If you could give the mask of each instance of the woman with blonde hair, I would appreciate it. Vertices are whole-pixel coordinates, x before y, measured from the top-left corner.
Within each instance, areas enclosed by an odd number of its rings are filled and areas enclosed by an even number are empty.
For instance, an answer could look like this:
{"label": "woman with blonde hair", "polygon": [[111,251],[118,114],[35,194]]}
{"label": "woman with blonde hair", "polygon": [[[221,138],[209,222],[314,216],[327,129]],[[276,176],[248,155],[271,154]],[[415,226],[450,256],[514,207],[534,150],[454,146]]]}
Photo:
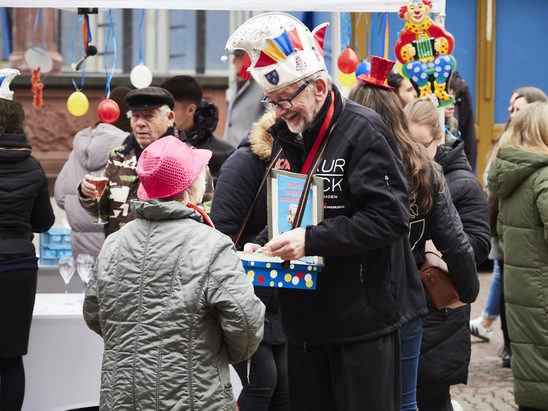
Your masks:
{"label": "woman with blonde hair", "polygon": [[[475,263],[479,264],[487,257],[490,247],[489,211],[484,193],[468,162],[462,141],[458,140],[442,145],[444,130],[438,111],[431,101],[425,99],[412,102],[404,108],[411,134],[417,142],[424,146],[428,156],[442,167],[453,203],[460,217],[466,236],[474,251]],[[421,355],[419,363],[417,394],[420,411],[450,409],[441,407],[450,401],[450,385],[467,382],[468,368],[471,350],[469,325],[470,315],[470,305],[466,304],[457,308],[445,310],[431,309],[423,319],[424,336],[421,348]],[[462,268],[447,266],[452,277],[477,278],[475,267]],[[444,259],[447,259],[445,253],[441,249]]]}
{"label": "woman with blonde hair", "polygon": [[499,197],[499,212],[497,230],[502,239],[504,252],[504,296],[506,305],[507,323],[512,349],[512,371],[514,378],[514,396],[520,410],[546,410],[548,394],[548,357],[546,350],[548,343],[548,318],[546,314],[548,303],[547,285],[548,281],[548,103],[535,102],[524,107],[515,116],[509,126],[506,137],[488,174],[489,190]]}

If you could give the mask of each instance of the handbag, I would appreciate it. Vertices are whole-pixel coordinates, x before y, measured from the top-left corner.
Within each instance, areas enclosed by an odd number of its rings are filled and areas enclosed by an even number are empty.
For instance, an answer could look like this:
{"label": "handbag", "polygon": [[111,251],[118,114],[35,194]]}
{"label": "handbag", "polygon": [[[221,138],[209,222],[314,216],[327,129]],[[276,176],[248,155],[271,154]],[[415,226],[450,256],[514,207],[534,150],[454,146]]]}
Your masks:
{"label": "handbag", "polygon": [[455,285],[447,270],[447,266],[439,254],[432,251],[425,251],[425,259],[423,264],[419,271],[420,277],[424,287],[437,309],[448,308],[455,308],[455,303],[459,302],[460,296]]}

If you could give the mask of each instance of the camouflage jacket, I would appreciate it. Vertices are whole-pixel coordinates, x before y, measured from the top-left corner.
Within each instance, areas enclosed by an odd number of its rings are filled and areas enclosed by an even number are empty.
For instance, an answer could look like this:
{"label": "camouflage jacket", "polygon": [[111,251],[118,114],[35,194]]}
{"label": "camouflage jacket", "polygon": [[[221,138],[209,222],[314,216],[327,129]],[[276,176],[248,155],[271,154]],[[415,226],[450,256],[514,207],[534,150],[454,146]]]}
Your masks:
{"label": "camouflage jacket", "polygon": [[[128,222],[134,219],[130,206],[130,201],[137,198],[137,191],[140,183],[136,172],[137,160],[136,153],[134,149],[125,154],[126,144],[114,149],[110,154],[105,171],[105,175],[109,180],[103,195],[99,203],[101,218],[107,220],[108,222],[105,228],[105,234],[108,235],[118,230]],[[85,210],[92,216],[97,217],[99,213],[98,202],[93,198],[84,197],[79,186],[78,188],[78,194],[80,203]],[[206,192],[200,205],[209,212],[210,207],[213,196],[213,182],[211,174],[208,168],[207,175]]]}

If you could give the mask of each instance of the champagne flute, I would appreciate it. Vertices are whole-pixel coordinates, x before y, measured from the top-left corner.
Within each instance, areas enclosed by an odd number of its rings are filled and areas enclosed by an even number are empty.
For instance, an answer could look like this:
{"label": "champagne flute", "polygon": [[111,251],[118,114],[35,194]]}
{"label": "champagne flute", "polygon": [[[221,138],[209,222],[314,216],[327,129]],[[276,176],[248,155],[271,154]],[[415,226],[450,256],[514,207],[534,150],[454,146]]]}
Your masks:
{"label": "champagne flute", "polygon": [[79,276],[84,284],[84,293],[91,276],[91,271],[93,267],[94,261],[94,257],[88,254],[78,254],[76,258],[77,270]]}
{"label": "champagne flute", "polygon": [[96,197],[98,208],[98,216],[94,223],[97,224],[106,224],[108,221],[101,219],[101,198],[106,188],[108,181],[108,179],[101,170],[100,172],[92,172],[91,174],[92,178],[87,181],[93,184],[98,192],[98,196]]}
{"label": "champagne flute", "polygon": [[65,285],[65,295],[68,296],[68,291],[67,287],[75,271],[75,262],[73,257],[64,256],[59,258],[59,271],[61,275]]}

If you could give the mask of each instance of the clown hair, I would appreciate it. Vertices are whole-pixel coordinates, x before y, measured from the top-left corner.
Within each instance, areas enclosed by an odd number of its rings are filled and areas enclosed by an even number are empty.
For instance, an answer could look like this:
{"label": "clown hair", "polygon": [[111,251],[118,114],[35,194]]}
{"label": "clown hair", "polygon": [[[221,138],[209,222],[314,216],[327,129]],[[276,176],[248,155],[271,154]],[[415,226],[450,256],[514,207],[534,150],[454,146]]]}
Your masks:
{"label": "clown hair", "polygon": [[[407,11],[407,5],[403,5],[400,9],[399,13],[399,17],[403,19],[404,19],[405,15],[405,14]],[[424,5],[429,7],[432,8],[432,2],[429,0],[422,0],[422,2]]]}

